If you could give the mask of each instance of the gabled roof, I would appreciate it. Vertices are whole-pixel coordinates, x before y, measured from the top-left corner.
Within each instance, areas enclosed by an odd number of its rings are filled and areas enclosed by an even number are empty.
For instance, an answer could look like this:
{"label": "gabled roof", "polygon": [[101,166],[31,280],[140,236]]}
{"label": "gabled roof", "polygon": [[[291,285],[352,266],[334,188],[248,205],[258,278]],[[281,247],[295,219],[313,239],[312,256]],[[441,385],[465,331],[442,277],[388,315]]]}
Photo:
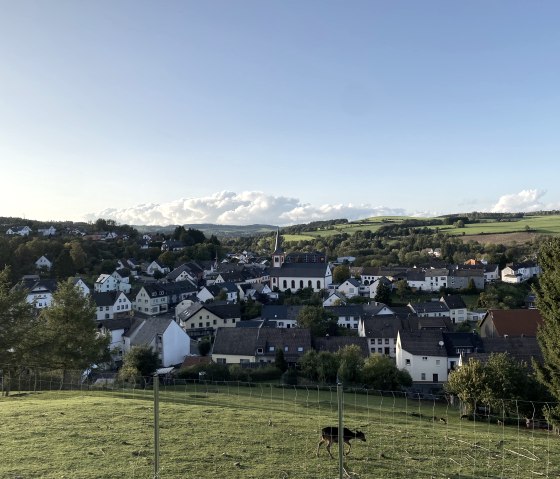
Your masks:
{"label": "gabled roof", "polygon": [[285,263],[280,267],[275,267],[270,269],[270,277],[288,277],[309,278],[307,277],[316,278],[324,278],[326,275],[328,264],[324,263]]}
{"label": "gabled roof", "polygon": [[431,331],[411,332],[403,330],[399,332],[401,343],[401,348],[411,354],[418,356],[426,356],[447,357],[447,351],[444,340],[442,331]]}
{"label": "gabled roof", "polygon": [[507,338],[482,338],[483,352],[479,352],[471,354],[464,355],[464,360],[468,361],[471,357],[484,362],[487,360],[491,353],[500,353],[507,352],[516,360],[525,362],[531,368],[533,358],[539,362],[543,362],[542,352],[537,341],[536,337],[509,337]]}
{"label": "gabled roof", "polygon": [[154,317],[149,319],[136,319],[129,331],[128,331],[123,335],[131,338],[131,345],[150,344],[156,336],[158,334],[163,334],[174,320],[162,317]]}
{"label": "gabled roof", "polygon": [[366,338],[396,338],[398,331],[403,329],[403,324],[400,318],[393,316],[377,316],[371,318],[365,319],[363,323],[365,331]]}
{"label": "gabled roof", "polygon": [[284,320],[296,320],[299,313],[304,306],[298,305],[263,305],[261,312],[261,316],[263,319]]}
{"label": "gabled roof", "polygon": [[91,295],[94,302],[98,307],[103,306],[113,306],[122,293],[126,298],[126,296],[123,292],[117,291],[112,291],[108,292],[95,292]]}
{"label": "gabled roof", "polygon": [[446,295],[441,297],[440,301],[447,305],[449,309],[449,310],[462,309],[466,309],[466,305],[461,296],[459,295]]}
{"label": "gabled roof", "polygon": [[539,326],[543,321],[539,311],[536,309],[515,309],[503,310],[491,309],[487,313],[480,323],[481,330],[485,322],[492,321],[495,330],[498,336],[531,336],[535,337]]}
{"label": "gabled roof", "polygon": [[348,305],[328,306],[324,307],[325,311],[337,317],[344,316],[349,316],[360,317],[363,313],[364,310],[361,304],[346,304]]}
{"label": "gabled roof", "polygon": [[412,303],[409,304],[410,309],[418,314],[444,313],[449,313],[449,307],[442,302],[438,301],[426,301],[428,302]]}

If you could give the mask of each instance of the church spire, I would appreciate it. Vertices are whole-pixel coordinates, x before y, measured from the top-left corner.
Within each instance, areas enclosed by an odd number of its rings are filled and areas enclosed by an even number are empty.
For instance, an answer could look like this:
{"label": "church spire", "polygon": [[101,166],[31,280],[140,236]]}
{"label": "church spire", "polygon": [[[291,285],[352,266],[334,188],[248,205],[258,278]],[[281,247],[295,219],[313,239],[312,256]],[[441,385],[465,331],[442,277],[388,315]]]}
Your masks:
{"label": "church spire", "polygon": [[279,226],[276,233],[275,244],[275,248],[273,254],[273,267],[281,267],[284,262],[285,258],[284,252],[281,245],[281,235],[280,237]]}

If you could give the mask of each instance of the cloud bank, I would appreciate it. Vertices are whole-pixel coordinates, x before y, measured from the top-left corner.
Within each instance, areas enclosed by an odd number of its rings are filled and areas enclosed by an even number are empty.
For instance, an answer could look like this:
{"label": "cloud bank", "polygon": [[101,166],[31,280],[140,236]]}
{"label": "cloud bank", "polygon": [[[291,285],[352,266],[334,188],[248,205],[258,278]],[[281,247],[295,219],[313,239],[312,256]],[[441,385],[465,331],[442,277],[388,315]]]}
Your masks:
{"label": "cloud bank", "polygon": [[260,224],[286,225],[314,221],[341,218],[352,220],[375,216],[398,216],[410,214],[403,209],[380,206],[374,207],[367,204],[356,205],[350,204],[328,204],[317,206],[303,203],[296,198],[268,195],[259,191],[246,191],[239,193],[224,191],[205,197],[184,198],[167,203],[157,204],[158,203],[143,204],[123,209],[111,208],[85,216],[87,220],[93,221],[98,218],[112,219],[121,224],[145,225],[192,224],[207,223],[237,225]]}
{"label": "cloud bank", "polygon": [[527,189],[515,194],[509,194],[501,196],[498,201],[490,210],[492,212],[502,213],[515,212],[530,212],[555,208],[551,205],[547,205],[540,201],[541,199],[546,193],[545,191],[540,191],[536,189]]}

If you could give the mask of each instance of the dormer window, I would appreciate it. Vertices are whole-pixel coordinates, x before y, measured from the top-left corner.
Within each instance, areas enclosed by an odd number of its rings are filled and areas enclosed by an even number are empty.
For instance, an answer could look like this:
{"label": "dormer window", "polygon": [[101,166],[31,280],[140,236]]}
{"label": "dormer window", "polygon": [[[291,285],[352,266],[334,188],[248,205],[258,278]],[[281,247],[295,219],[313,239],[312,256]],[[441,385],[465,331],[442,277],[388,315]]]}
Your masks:
{"label": "dormer window", "polygon": [[257,348],[257,354],[263,354],[263,348]]}

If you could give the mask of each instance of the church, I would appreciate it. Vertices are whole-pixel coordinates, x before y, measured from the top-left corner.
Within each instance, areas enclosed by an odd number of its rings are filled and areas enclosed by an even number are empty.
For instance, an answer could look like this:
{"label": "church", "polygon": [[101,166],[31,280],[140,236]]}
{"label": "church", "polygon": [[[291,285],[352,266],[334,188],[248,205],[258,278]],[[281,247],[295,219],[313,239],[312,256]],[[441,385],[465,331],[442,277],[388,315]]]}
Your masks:
{"label": "church", "polygon": [[325,255],[319,252],[309,253],[291,253],[286,255],[282,249],[279,229],[276,234],[275,249],[272,256],[272,266],[270,270],[270,280],[271,288],[283,292],[289,289],[293,293],[305,288],[312,288],[315,293],[328,288],[332,281],[332,271]]}

